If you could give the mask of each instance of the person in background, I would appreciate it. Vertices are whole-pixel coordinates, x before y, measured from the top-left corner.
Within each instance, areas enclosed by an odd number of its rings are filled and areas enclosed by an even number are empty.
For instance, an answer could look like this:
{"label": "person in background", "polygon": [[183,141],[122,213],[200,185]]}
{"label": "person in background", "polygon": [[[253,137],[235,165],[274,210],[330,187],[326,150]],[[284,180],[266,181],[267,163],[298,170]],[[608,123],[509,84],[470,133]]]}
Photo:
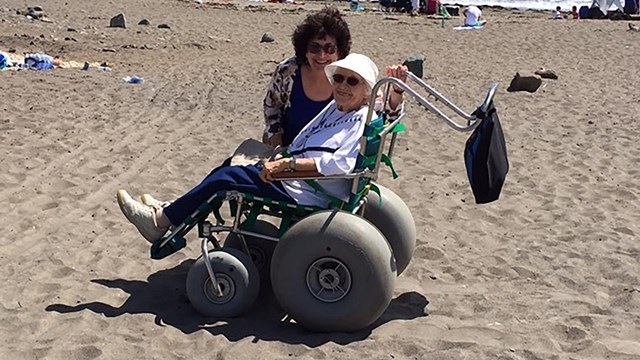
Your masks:
{"label": "person in background", "polygon": [[571,13],[566,17],[571,16],[572,19],[580,19],[579,12],[578,14],[577,6],[572,6]]}
{"label": "person in background", "polygon": [[625,0],[623,8],[623,11],[625,14],[634,15],[638,14],[638,0]]}
{"label": "person in background", "polygon": [[411,12],[411,16],[415,16],[419,15],[419,6],[420,0],[411,0],[411,5],[412,9]]}
{"label": "person in background", "polygon": [[482,12],[479,7],[472,5],[463,10],[463,15],[465,18],[464,26],[468,26],[475,27],[483,26],[486,22],[486,20],[481,20]]}
{"label": "person in background", "polygon": [[555,10],[553,12],[553,19],[556,20],[561,20],[564,18],[561,11],[561,7],[559,6],[557,6]]}

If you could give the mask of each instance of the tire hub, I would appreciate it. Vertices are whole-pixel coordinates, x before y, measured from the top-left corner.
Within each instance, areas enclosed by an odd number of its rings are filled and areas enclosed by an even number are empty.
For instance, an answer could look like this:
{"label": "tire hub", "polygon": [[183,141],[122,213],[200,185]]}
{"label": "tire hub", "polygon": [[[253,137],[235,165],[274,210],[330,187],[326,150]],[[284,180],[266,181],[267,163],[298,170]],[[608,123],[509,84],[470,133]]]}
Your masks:
{"label": "tire hub", "polygon": [[315,298],[323,302],[329,303],[338,301],[345,297],[349,292],[351,287],[351,275],[347,266],[339,260],[331,257],[324,257],[317,260],[307,269],[306,280],[307,288]]}
{"label": "tire hub", "polygon": [[235,285],[233,281],[230,277],[225,274],[221,273],[217,273],[216,277],[222,293],[222,296],[218,297],[216,294],[213,284],[210,278],[207,278],[207,280],[204,284],[204,292],[208,300],[215,304],[219,305],[228,303],[235,295]]}

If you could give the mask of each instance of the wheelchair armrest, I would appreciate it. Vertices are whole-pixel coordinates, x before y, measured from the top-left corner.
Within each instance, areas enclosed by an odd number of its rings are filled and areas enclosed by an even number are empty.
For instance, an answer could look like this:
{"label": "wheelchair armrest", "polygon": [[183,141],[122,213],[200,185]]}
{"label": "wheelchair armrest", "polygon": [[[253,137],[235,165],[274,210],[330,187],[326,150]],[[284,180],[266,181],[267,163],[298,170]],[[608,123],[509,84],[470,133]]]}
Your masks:
{"label": "wheelchair armrest", "polygon": [[323,177],[324,176],[320,173],[316,171],[295,171],[291,172],[283,172],[275,174],[274,177],[275,178],[279,180],[284,179],[282,180],[291,179],[307,179]]}

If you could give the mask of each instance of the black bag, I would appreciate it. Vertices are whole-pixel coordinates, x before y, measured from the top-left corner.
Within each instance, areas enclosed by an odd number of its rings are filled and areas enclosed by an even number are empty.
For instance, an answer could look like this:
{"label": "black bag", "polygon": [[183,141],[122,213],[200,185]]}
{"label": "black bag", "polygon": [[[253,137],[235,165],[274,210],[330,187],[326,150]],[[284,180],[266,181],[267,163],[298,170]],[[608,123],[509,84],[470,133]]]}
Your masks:
{"label": "black bag", "polygon": [[496,110],[492,101],[490,104],[486,113],[482,113],[480,109],[476,110],[473,114],[479,118],[483,119],[481,123],[474,131],[467,141],[465,147],[465,164],[470,184],[477,204],[489,203],[498,199],[507,174],[509,169],[506,145],[503,132],[498,117]]}

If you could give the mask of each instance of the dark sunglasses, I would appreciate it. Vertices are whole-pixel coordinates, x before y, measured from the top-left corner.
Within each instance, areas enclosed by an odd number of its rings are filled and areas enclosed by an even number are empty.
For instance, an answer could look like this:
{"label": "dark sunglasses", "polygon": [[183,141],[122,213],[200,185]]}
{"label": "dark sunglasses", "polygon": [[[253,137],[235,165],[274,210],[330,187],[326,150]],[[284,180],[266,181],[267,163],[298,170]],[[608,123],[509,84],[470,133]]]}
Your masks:
{"label": "dark sunglasses", "polygon": [[346,83],[350,86],[354,86],[358,85],[361,81],[357,78],[352,76],[347,77],[341,74],[336,74],[333,75],[333,77],[334,83],[339,84],[343,83],[346,79]]}
{"label": "dark sunglasses", "polygon": [[334,54],[337,50],[337,46],[333,44],[329,43],[322,45],[318,43],[314,42],[313,42],[308,45],[308,52],[315,54],[320,53],[320,51],[324,51],[324,53],[329,54]]}

